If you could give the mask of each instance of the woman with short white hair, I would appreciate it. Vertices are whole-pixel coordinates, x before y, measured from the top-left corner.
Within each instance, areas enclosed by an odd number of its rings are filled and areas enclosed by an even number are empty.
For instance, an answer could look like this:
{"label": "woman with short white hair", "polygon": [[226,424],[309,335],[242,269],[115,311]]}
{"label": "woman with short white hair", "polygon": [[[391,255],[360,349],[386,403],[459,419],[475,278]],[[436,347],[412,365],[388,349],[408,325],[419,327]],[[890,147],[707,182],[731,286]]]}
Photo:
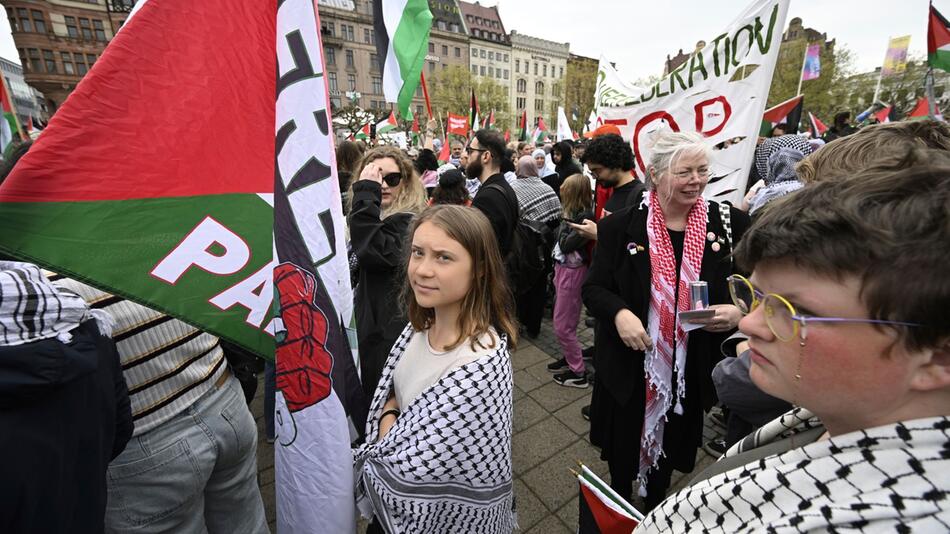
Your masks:
{"label": "woman with short white hair", "polygon": [[[730,207],[705,200],[702,195],[709,178],[710,149],[699,135],[690,133],[662,133],[655,141],[648,170],[648,191],[640,205],[614,213],[598,222],[598,243],[583,293],[584,303],[601,324],[596,333],[596,378],[591,409],[591,442],[600,447],[610,469],[611,485],[623,498],[631,497],[634,479],[638,481],[640,494],[650,509],[663,500],[674,468],[685,473],[693,469],[697,450],[702,441],[703,413],[714,403],[715,393],[710,376],[719,358],[718,345],[734,329],[742,315],[730,301],[726,278],[734,273],[729,253],[750,222],[747,215]],[[690,283],[706,281],[712,316],[687,325],[679,319],[679,312],[691,310]]]}

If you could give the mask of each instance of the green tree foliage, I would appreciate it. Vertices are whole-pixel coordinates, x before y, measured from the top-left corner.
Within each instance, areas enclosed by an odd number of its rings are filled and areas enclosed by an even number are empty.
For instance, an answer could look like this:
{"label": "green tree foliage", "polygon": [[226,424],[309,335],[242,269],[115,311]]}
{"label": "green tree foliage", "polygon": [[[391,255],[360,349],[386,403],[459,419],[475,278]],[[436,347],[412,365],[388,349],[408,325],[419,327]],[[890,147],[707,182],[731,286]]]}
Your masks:
{"label": "green tree foliage", "polygon": [[[578,61],[569,61],[565,72],[564,89],[564,107],[573,129],[579,133],[583,131],[583,127],[594,107],[594,98],[596,87],[598,66],[596,62]],[[572,111],[576,109],[578,116],[576,120],[572,120]]]}
{"label": "green tree foliage", "polygon": [[482,121],[494,110],[496,128],[503,130],[512,120],[509,111],[508,95],[504,88],[491,78],[473,76],[468,69],[458,66],[452,66],[433,75],[431,79],[427,78],[433,112],[437,118],[441,112],[443,124],[446,119],[447,112],[468,116],[470,106],[471,92],[474,88],[478,102]]}
{"label": "green tree foliage", "polygon": [[[833,51],[822,45],[820,57],[821,69],[819,78],[802,82],[802,91],[804,95],[804,111],[800,131],[808,128],[807,111],[812,113],[828,124],[837,111],[850,110],[849,97],[851,90],[847,81],[853,73],[853,54],[843,46],[837,45]],[[767,107],[771,107],[795,96],[799,81],[806,47],[809,44],[804,39],[782,43],[770,90]]]}

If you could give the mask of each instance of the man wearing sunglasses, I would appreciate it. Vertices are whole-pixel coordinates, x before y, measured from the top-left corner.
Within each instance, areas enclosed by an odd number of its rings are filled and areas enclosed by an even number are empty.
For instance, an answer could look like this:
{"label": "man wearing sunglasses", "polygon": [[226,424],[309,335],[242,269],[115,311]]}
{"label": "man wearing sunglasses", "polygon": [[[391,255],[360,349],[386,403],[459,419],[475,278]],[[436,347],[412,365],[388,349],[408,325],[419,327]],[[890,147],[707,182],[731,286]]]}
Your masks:
{"label": "man wearing sunglasses", "polygon": [[501,172],[501,162],[504,156],[505,144],[503,137],[497,131],[487,130],[478,130],[466,150],[469,160],[465,170],[468,177],[477,179],[482,183],[472,201],[472,206],[482,211],[490,221],[496,234],[502,257],[507,255],[511,247],[512,238],[519,216],[517,196]]}
{"label": "man wearing sunglasses", "polygon": [[813,184],[768,206],[754,223],[736,249],[737,262],[753,275],[729,277],[731,300],[745,315],[738,326],[749,338],[752,381],[765,392],[797,407],[741,440],[687,488],[668,498],[645,519],[636,532],[682,532],[692,528],[715,532],[764,531],[947,532],[950,521],[950,341],[950,286],[947,282],[947,259],[950,255],[950,158],[946,151],[929,150],[908,152],[895,160],[921,162],[902,170],[878,168]]}

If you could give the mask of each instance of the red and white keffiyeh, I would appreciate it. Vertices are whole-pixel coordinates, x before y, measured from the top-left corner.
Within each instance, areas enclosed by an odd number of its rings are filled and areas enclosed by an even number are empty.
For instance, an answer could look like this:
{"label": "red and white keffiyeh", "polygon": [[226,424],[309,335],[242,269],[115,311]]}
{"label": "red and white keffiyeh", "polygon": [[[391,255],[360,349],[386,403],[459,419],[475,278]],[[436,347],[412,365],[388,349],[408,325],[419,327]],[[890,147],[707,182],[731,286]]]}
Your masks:
{"label": "red and white keffiyeh", "polygon": [[674,413],[683,414],[682,400],[686,395],[685,369],[688,335],[680,323],[677,312],[690,310],[689,283],[698,280],[704,251],[708,208],[705,199],[699,198],[688,214],[679,279],[678,301],[675,296],[677,282],[676,259],[665,221],[665,217],[656,195],[648,193],[647,233],[649,238],[651,273],[651,290],[647,332],[653,342],[653,350],[645,353],[646,406],[640,446],[639,475],[639,494],[646,497],[647,474],[657,463],[662,453],[666,415],[674,398],[672,384],[674,364],[677,378]]}

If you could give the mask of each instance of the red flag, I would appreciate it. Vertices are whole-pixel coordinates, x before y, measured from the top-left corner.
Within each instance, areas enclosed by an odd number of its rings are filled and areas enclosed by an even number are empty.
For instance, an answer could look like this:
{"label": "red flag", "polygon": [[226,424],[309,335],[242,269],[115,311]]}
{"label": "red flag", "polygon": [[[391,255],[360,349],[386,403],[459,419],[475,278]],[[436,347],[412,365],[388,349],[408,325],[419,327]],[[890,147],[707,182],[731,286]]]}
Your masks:
{"label": "red flag", "polygon": [[808,113],[809,117],[811,126],[812,137],[817,139],[821,137],[829,128],[821,122],[816,116],[810,112]]}
{"label": "red flag", "polygon": [[[921,97],[918,101],[914,108],[907,116],[910,118],[924,118],[929,116],[929,105],[928,101],[926,97]],[[935,114],[939,115],[941,113],[935,104]]]}
{"label": "red flag", "polygon": [[878,112],[874,114],[875,118],[877,119],[879,123],[886,123],[890,122],[890,114],[892,110],[893,106],[887,106]]}
{"label": "red flag", "polygon": [[521,130],[519,137],[519,141],[525,141],[527,138],[527,117],[526,110],[522,113],[520,121],[519,126]]}
{"label": "red flag", "polygon": [[549,130],[548,129],[542,117],[538,116],[538,122],[537,126],[540,131],[542,132],[546,132]]}
{"label": "red flag", "polygon": [[505,130],[504,139],[506,143],[510,141],[510,130],[508,129]]}
{"label": "red flag", "polygon": [[448,163],[451,155],[450,150],[450,141],[448,137],[447,137],[444,142],[441,150],[437,158],[440,164]]}
{"label": "red flag", "polygon": [[418,118],[419,117],[415,116],[413,118],[413,122],[411,127],[411,131],[417,134],[420,132],[420,128],[418,122]]}
{"label": "red flag", "polygon": [[[639,524],[639,520],[633,516],[621,506],[603,493],[601,488],[587,480],[582,476],[578,476],[580,492],[588,506],[601,534],[630,534]],[[609,488],[603,485],[604,489]]]}
{"label": "red flag", "polygon": [[449,113],[447,121],[447,127],[448,133],[459,135],[465,137],[468,135],[469,125],[468,119],[466,117]]}

